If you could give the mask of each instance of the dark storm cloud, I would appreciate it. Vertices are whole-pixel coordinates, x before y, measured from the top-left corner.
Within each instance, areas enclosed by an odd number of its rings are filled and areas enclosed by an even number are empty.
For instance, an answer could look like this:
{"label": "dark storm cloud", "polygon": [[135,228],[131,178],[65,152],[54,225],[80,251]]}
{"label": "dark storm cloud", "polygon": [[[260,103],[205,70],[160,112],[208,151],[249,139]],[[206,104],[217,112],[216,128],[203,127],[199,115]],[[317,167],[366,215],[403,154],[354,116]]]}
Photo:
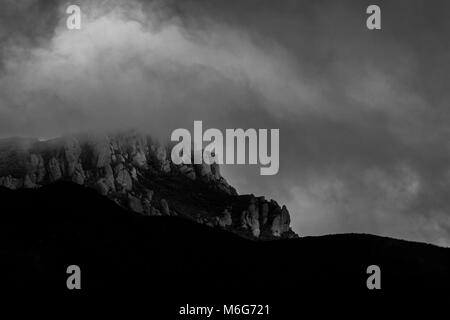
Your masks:
{"label": "dark storm cloud", "polygon": [[53,5],[38,1],[24,1],[27,10],[21,10],[11,1],[2,12],[1,31],[3,71],[0,80],[0,136],[13,134],[51,136],[70,131],[138,127],[152,131],[167,139],[171,130],[180,127],[191,128],[193,120],[203,120],[206,127],[229,128],[241,127],[280,128],[280,171],[277,176],[261,177],[256,167],[225,167],[224,171],[241,192],[265,194],[289,205],[293,218],[293,226],[300,234],[319,234],[333,232],[368,232],[449,245],[450,173],[448,91],[450,43],[447,39],[450,27],[446,14],[450,5],[444,1],[376,1],[382,10],[382,31],[368,31],[365,27],[365,9],[372,2],[360,1],[203,1],[82,1],[83,23],[81,32],[71,32],[64,28],[64,3]]}
{"label": "dark storm cloud", "polygon": [[12,46],[37,46],[50,39],[53,35],[55,26],[59,18],[57,7],[58,1],[54,0],[40,1],[22,0],[24,1],[5,0],[1,2],[0,19],[0,61],[3,61],[5,55],[8,54],[7,50]]}

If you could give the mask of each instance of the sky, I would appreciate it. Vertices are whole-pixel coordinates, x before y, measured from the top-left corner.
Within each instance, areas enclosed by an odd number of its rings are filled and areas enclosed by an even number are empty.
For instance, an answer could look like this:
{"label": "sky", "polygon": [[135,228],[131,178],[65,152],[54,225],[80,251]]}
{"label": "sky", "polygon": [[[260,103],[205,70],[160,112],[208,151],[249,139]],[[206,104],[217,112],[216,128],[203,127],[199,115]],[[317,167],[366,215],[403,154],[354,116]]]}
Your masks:
{"label": "sky", "polygon": [[[301,235],[319,235],[331,233],[361,232],[450,246],[450,110],[450,63],[450,21],[447,17],[450,7],[449,1],[386,1],[214,0],[182,1],[106,0],[100,1],[2,0],[0,14],[0,137],[29,136],[44,138],[92,130],[117,130],[136,128],[147,131],[163,140],[170,140],[170,133],[178,127],[192,130],[193,120],[202,120],[204,128],[280,128],[280,170],[276,176],[259,176],[259,166],[225,165],[222,171],[226,178],[240,192],[266,196],[286,205],[291,213],[293,229]],[[79,5],[82,11],[81,30],[67,30],[65,9],[72,4]],[[366,8],[375,3],[381,8],[381,30],[368,30]]]}

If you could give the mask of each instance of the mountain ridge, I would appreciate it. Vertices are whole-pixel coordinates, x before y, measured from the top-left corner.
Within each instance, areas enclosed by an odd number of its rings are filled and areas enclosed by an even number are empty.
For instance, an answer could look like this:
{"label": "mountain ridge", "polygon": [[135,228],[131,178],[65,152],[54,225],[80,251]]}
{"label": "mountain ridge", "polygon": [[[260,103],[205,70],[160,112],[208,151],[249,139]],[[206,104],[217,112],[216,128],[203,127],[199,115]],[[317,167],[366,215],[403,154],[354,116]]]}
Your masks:
{"label": "mountain ridge", "polygon": [[179,215],[203,224],[228,230],[245,237],[256,239],[268,239],[297,237],[290,227],[290,214],[285,206],[280,206],[276,201],[250,195],[238,195],[236,190],[221,176],[219,164],[175,165],[169,159],[169,148],[153,140],[150,136],[132,130],[113,134],[85,134],[73,135],[42,141],[30,138],[14,138],[0,140],[0,185],[11,189],[36,188],[59,181],[69,181],[92,188],[125,208],[143,215],[156,216],[162,215],[171,216]]}

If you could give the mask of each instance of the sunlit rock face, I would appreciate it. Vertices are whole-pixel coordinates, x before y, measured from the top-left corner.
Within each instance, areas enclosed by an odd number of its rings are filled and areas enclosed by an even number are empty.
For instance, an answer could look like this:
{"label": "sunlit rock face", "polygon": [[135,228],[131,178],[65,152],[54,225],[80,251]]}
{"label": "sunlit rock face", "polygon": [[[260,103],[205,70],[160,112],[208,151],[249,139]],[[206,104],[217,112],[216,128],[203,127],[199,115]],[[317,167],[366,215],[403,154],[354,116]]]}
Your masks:
{"label": "sunlit rock face", "polygon": [[290,216],[286,206],[281,207],[273,200],[268,201],[263,197],[256,197],[252,195],[238,195],[235,189],[221,176],[219,165],[215,164],[187,165],[174,165],[169,158],[170,152],[166,147],[156,142],[150,137],[135,131],[104,135],[83,134],[43,141],[26,139],[9,139],[0,141],[0,185],[10,189],[35,188],[61,180],[69,181],[92,188],[120,205],[140,214],[151,216],[182,216],[213,227],[229,230],[246,237],[261,239],[296,237],[290,227]]}

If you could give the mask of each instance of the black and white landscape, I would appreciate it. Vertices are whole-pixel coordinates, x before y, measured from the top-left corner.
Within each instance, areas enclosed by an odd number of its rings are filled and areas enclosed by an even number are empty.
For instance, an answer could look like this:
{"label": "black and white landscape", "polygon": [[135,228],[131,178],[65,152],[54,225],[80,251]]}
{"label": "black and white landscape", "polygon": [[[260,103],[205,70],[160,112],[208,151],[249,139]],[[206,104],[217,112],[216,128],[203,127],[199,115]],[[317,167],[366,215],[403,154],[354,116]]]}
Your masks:
{"label": "black and white landscape", "polygon": [[[128,297],[136,295],[144,299],[168,319],[180,319],[180,308],[188,304],[269,304],[278,318],[285,319],[297,312],[299,303],[349,300],[379,305],[408,297],[448,297],[450,290],[450,117],[449,105],[450,4],[445,1],[369,1],[169,0],[113,0],[99,1],[5,0],[0,3],[0,240],[1,289],[7,292],[32,292],[70,298],[113,295]],[[227,135],[241,129],[252,131],[241,159]],[[71,264],[81,269],[81,288],[68,288],[67,281]],[[183,164],[174,159],[179,133],[186,139]],[[370,287],[371,265],[379,269],[382,282]],[[207,136],[214,132],[214,150],[209,148]],[[207,158],[221,159],[220,163],[205,163]]]}

